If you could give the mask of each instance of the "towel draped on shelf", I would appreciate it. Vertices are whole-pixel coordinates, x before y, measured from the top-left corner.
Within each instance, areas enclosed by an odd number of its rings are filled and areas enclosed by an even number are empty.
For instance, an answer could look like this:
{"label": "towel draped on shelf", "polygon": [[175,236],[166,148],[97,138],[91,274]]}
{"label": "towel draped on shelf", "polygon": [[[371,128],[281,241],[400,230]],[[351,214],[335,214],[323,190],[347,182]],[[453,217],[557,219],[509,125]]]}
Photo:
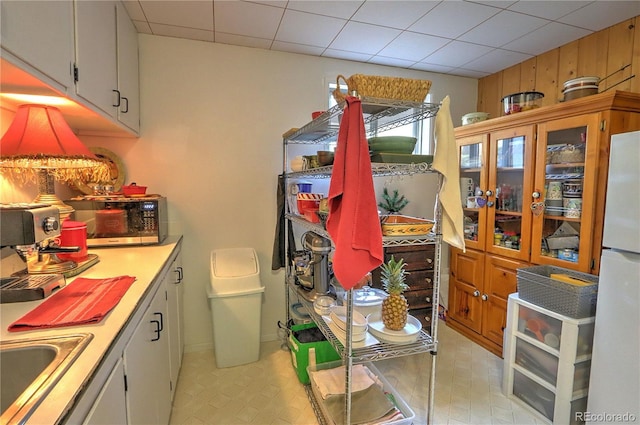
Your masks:
{"label": "towel draped on shelf", "polygon": [[92,324],[100,322],[119,302],[136,278],[129,276],[118,276],[118,277],[98,279],[82,278],[77,278],[70,284],[52,295],[28,313],[10,325],[8,331],[13,332],[40,329]]}
{"label": "towel draped on shelf", "polygon": [[364,125],[361,100],[350,95],[346,99],[345,108],[340,124],[329,191],[329,216],[327,222],[327,230],[335,244],[335,250],[333,258],[333,268],[335,276],[345,290],[351,289],[369,272],[383,263],[382,235],[373,182],[369,150]]}
{"label": "towel draped on shelf", "polygon": [[442,185],[439,192],[438,199],[442,211],[441,222],[441,229],[443,241],[461,250],[465,251],[464,230],[464,217],[461,203],[460,184],[460,174],[457,150],[450,110],[450,99],[447,95],[442,102],[435,120],[435,129],[436,147],[432,167],[442,175]]}

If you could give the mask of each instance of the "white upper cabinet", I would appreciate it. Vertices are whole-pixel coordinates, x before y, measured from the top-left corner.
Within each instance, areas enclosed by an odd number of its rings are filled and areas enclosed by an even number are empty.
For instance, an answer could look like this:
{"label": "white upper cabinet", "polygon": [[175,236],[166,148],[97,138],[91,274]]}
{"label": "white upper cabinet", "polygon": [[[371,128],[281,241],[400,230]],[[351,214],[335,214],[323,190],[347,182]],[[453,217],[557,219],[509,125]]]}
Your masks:
{"label": "white upper cabinet", "polygon": [[75,5],[76,65],[77,71],[76,94],[115,120],[116,114],[117,97],[116,36],[116,2],[108,1],[93,2],[76,0]]}
{"label": "white upper cabinet", "polygon": [[138,45],[137,31],[128,15],[124,6],[119,2],[116,7],[117,13],[117,75],[119,100],[117,110],[117,119],[122,123],[137,133],[140,125],[139,84],[139,68]]}
{"label": "white upper cabinet", "polygon": [[18,66],[26,66],[28,71],[64,93],[73,87],[74,41],[73,3],[69,1],[26,1],[4,0],[0,2],[0,26],[1,32],[0,43],[2,47],[2,57],[14,63],[19,62]]}

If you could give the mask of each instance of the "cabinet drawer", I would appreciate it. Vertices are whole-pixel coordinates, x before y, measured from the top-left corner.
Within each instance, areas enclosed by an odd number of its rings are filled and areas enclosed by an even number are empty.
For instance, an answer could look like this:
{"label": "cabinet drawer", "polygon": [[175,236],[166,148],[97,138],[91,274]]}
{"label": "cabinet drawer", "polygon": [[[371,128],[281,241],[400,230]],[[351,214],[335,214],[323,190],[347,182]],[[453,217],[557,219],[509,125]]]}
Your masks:
{"label": "cabinet drawer", "polygon": [[406,277],[406,284],[410,286],[410,290],[427,289],[433,289],[433,276],[434,272],[426,270],[420,270],[411,272]]}
{"label": "cabinet drawer", "polygon": [[408,302],[410,308],[420,308],[431,307],[433,302],[433,289],[425,290],[409,291],[405,292],[404,295]]}
{"label": "cabinet drawer", "polygon": [[406,265],[405,269],[408,271],[424,269],[433,269],[434,265],[435,247],[432,245],[420,245],[422,246],[394,247],[385,248],[385,262],[389,260],[392,256],[397,260],[401,258],[405,260]]}
{"label": "cabinet drawer", "polygon": [[558,367],[559,360],[556,356],[537,347],[519,338],[516,339],[515,363],[544,380],[555,386],[557,381]]}
{"label": "cabinet drawer", "polygon": [[420,308],[418,309],[410,309],[409,314],[418,319],[421,323],[423,327],[423,330],[430,334],[430,326],[432,318],[432,308]]}
{"label": "cabinet drawer", "polygon": [[555,396],[553,392],[547,389],[516,370],[514,374],[513,394],[551,421],[553,421],[555,404]]}
{"label": "cabinet drawer", "polygon": [[529,308],[525,306],[520,306],[518,316],[518,331],[535,339],[555,349],[560,349],[562,334],[562,321],[538,311]]}

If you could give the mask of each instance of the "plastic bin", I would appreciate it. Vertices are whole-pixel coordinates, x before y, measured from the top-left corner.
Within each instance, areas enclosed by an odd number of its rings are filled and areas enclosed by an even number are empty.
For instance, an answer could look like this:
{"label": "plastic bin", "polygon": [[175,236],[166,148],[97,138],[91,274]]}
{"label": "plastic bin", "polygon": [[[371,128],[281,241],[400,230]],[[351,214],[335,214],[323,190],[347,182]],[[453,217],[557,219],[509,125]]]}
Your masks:
{"label": "plastic bin", "polygon": [[[539,265],[517,269],[517,285],[520,298],[544,308],[571,318],[582,318],[595,316],[598,285],[598,276],[592,275],[554,266]],[[579,279],[587,283],[583,285],[574,285],[550,278],[553,273],[566,275],[569,277]]]}
{"label": "plastic bin", "polygon": [[211,281],[207,290],[212,316],[215,360],[217,367],[222,368],[235,366],[254,362],[259,359],[260,346],[261,313],[262,295],[264,289],[259,276],[259,263],[255,250],[251,248],[230,248],[211,251],[210,271]]}

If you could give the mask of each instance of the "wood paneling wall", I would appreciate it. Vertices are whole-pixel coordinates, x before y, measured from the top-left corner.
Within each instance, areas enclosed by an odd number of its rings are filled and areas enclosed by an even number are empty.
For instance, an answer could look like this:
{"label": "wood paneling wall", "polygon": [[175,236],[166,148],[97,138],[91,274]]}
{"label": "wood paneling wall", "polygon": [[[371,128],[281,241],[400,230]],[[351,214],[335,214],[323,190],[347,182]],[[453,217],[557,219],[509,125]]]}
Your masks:
{"label": "wood paneling wall", "polygon": [[[479,80],[477,110],[490,113],[492,117],[503,116],[500,100],[506,95],[525,91],[539,91],[545,94],[542,105],[550,105],[560,102],[563,97],[562,90],[564,81],[584,76],[609,77],[600,83],[600,92],[612,86],[616,90],[640,92],[640,31],[637,27],[640,23],[640,15],[547,52]],[[619,83],[633,75],[636,76]]]}

